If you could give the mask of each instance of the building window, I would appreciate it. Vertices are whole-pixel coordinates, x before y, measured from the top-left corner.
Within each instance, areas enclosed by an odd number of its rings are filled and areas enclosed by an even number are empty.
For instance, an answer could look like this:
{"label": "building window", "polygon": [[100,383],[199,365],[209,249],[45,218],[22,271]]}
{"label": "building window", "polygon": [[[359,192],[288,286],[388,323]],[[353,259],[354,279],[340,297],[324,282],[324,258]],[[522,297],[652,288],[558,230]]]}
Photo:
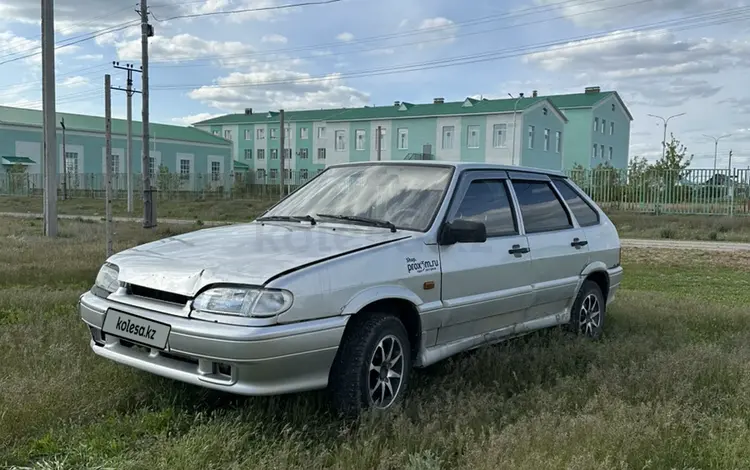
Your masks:
{"label": "building window", "polygon": [[257,178],[263,180],[265,179],[266,175],[266,171],[263,169],[258,169],[256,172]]}
{"label": "building window", "polygon": [[308,169],[300,169],[299,174],[301,180],[307,180],[309,176],[308,171]]}
{"label": "building window", "polygon": [[274,140],[278,138],[278,130],[280,129],[274,128],[270,128],[269,133],[270,131],[270,139]]}
{"label": "building window", "polygon": [[252,149],[245,149],[244,152],[244,157],[246,160],[251,159],[252,159],[252,153],[253,153]]}
{"label": "building window", "polygon": [[300,139],[308,139],[309,137],[309,128],[307,127],[301,127],[300,130]]}
{"label": "building window", "polygon": [[250,129],[245,129],[244,132],[244,140],[251,140],[252,138],[252,133]]}
{"label": "building window", "polygon": [[270,149],[270,159],[278,159],[278,149]]}
{"label": "building window", "polygon": [[220,131],[216,130],[215,130],[211,132],[214,134],[212,135],[219,136],[220,136]]}
{"label": "building window", "polygon": [[189,179],[190,171],[191,173],[190,164],[190,160],[186,159],[180,159],[179,164],[180,179],[185,180]]}
{"label": "building window", "polygon": [[467,127],[467,144],[468,148],[479,148],[479,142],[480,138],[479,125],[471,125]]}
{"label": "building window", "polygon": [[290,127],[285,127],[284,136],[285,140],[289,140],[291,135],[291,131]]}
{"label": "building window", "polygon": [[443,126],[442,131],[442,149],[453,149],[453,144],[454,126]]}
{"label": "building window", "polygon": [[78,152],[65,152],[65,170],[68,175],[73,175],[78,174]]}
{"label": "building window", "polygon": [[149,175],[153,176],[155,173],[155,158],[153,157],[149,157]]}
{"label": "building window", "polygon": [[355,132],[355,149],[361,151],[365,150],[365,130],[363,129],[357,129]]}
{"label": "building window", "polygon": [[528,148],[533,150],[534,146],[535,130],[535,126],[529,124],[528,129]]}
{"label": "building window", "polygon": [[216,161],[212,161],[214,162],[211,162],[211,177],[212,181],[220,181],[221,177],[221,162]]}
{"label": "building window", "polygon": [[318,127],[317,135],[318,139],[322,139],[325,138],[326,127]]}
{"label": "building window", "polygon": [[495,124],[493,127],[493,148],[502,148],[506,147],[507,124]]}
{"label": "building window", "polygon": [[228,140],[232,140],[232,134],[231,130],[225,130],[224,133],[224,138]]}
{"label": "building window", "polygon": [[265,158],[265,149],[257,149],[257,159],[260,160],[264,160]]}
{"label": "building window", "polygon": [[292,157],[292,153],[290,148],[286,148],[285,150],[284,148],[284,158],[289,159],[293,158]]}
{"label": "building window", "polygon": [[616,109],[616,105],[613,103],[611,106],[611,110],[614,112]]}
{"label": "building window", "polygon": [[113,176],[117,176],[120,167],[119,162],[119,155],[114,153],[110,156],[112,157],[112,161],[111,172]]}
{"label": "building window", "polygon": [[614,135],[614,133],[615,123],[612,121],[610,121],[610,126],[609,133],[610,135]]}
{"label": "building window", "polygon": [[555,149],[556,153],[561,153],[562,145],[562,132],[558,131],[556,131],[556,136]]}
{"label": "building window", "polygon": [[258,140],[262,140],[265,139],[265,129],[261,128],[260,128],[256,130],[256,137]]}
{"label": "building window", "polygon": [[593,130],[594,132],[598,132],[599,126],[599,121],[598,117],[595,117],[594,120]]}
{"label": "building window", "polygon": [[326,148],[318,148],[317,153],[318,159],[321,160],[325,160],[326,158]]}
{"label": "building window", "polygon": [[550,129],[544,129],[544,151],[549,151],[550,145]]}
{"label": "building window", "polygon": [[277,169],[273,168],[275,169],[270,169],[269,175],[270,179],[275,180],[278,176],[278,169]]}
{"label": "building window", "polygon": [[613,147],[610,146],[608,149],[608,159],[611,160],[613,159]]}
{"label": "building window", "polygon": [[336,130],[335,133],[335,150],[338,151],[344,151],[346,150],[345,139],[345,131],[341,130]]}
{"label": "building window", "polygon": [[605,157],[605,147],[604,145],[600,145],[600,149],[601,153],[600,154],[602,159],[606,158]]}
{"label": "building window", "polygon": [[600,130],[602,134],[605,134],[606,126],[606,121],[604,118],[601,122],[601,128]]}
{"label": "building window", "polygon": [[408,149],[408,129],[406,128],[400,128],[397,130],[398,134],[398,147],[401,151],[402,150]]}
{"label": "building window", "polygon": [[308,149],[306,148],[301,148],[300,147],[299,152],[300,159],[308,159]]}
{"label": "building window", "polygon": [[593,145],[592,157],[595,159],[598,157],[598,145],[596,144]]}

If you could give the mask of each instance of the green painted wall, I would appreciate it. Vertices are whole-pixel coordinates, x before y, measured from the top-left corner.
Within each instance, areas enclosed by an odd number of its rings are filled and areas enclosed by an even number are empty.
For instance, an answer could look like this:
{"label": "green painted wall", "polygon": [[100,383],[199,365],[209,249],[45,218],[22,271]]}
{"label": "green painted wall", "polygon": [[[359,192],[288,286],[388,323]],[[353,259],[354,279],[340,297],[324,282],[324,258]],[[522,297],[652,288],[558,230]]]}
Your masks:
{"label": "green painted wall", "polygon": [[563,111],[568,119],[565,133],[563,137],[563,147],[564,169],[569,171],[577,164],[584,166],[590,164],[592,149],[592,137],[593,119],[591,109],[573,109]]}
{"label": "green painted wall", "polygon": [[[614,97],[611,97],[593,109],[591,115],[593,120],[598,118],[601,130],[601,123],[604,122],[604,133],[600,131],[593,133],[589,154],[593,154],[593,143],[599,144],[599,151],[598,158],[591,158],[591,166],[595,167],[601,164],[607,163],[614,168],[626,169],[628,162],[628,157],[630,130],[630,121],[626,114],[624,114],[619,103]],[[609,149],[611,146],[613,150],[613,155],[611,161],[609,158]],[[601,145],[605,146],[605,153],[604,158],[601,154]],[[614,121],[614,130],[610,127]],[[593,124],[589,127],[593,132]]]}
{"label": "green painted wall", "polygon": [[[461,140],[460,145],[461,153],[460,157],[461,161],[476,162],[483,162],[487,159],[485,158],[486,128],[487,120],[485,116],[466,116],[461,119]],[[479,126],[479,148],[469,148],[469,126]]]}
{"label": "green painted wall", "polygon": [[[536,168],[560,170],[562,166],[562,153],[555,152],[555,133],[560,131],[564,142],[566,135],[564,128],[564,122],[552,109],[549,105],[544,105],[533,108],[523,114],[522,124],[521,153],[521,165]],[[533,149],[528,148],[528,125],[535,125]],[[545,151],[544,142],[544,130],[549,128],[549,148]]]}
{"label": "green painted wall", "polygon": [[[391,143],[391,158],[394,160],[403,160],[408,153],[418,153],[422,152],[424,144],[428,144],[432,145],[433,153],[435,148],[436,128],[437,122],[436,118],[418,118],[420,119],[398,120],[392,120],[393,129]],[[404,128],[408,129],[408,142],[407,149],[398,149],[398,128]]]}

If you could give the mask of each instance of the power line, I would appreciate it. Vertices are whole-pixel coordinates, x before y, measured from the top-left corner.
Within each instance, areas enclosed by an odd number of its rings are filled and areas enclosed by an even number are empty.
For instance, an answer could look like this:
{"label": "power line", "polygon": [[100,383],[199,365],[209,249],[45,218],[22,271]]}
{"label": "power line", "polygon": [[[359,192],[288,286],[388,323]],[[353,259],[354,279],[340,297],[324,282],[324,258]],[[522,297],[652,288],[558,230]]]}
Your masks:
{"label": "power line", "polygon": [[224,11],[208,12],[191,14],[179,15],[163,19],[159,19],[150,12],[151,16],[157,21],[162,22],[178,19],[192,18],[212,16],[262,11],[287,9],[300,7],[304,6],[321,5],[336,3],[343,1],[341,0],[322,0],[320,1],[312,1],[293,4],[289,4],[265,7],[252,8]]}
{"label": "power line", "polygon": [[[632,2],[612,7],[608,7],[577,13],[573,15],[564,15],[530,21],[523,23],[516,23],[493,28],[456,34],[453,38],[457,38],[489,33],[531,25],[543,23],[566,18],[570,16],[577,16],[595,13],[652,1],[653,0],[637,0]],[[416,45],[420,45],[432,42],[437,42],[447,40],[443,37],[402,43],[394,45],[348,51],[343,51],[329,54],[325,57],[353,54],[358,54],[397,47],[395,48],[399,48]],[[278,53],[281,50],[272,50],[243,54],[217,55],[212,58],[196,58],[190,62],[220,60]],[[198,67],[210,65],[201,63],[191,63],[189,64],[159,65],[158,68],[194,67]],[[314,53],[310,55],[299,57],[302,59],[314,57]],[[322,46],[311,46],[304,49],[315,49]],[[600,2],[605,0],[592,0],[590,3]],[[257,64],[270,63],[270,62],[259,62],[254,62]],[[160,63],[167,62],[162,60]],[[426,30],[423,32],[432,32]]]}
{"label": "power line", "polygon": [[[572,4],[583,5],[605,2],[609,0],[588,0],[584,2],[578,2],[574,0],[565,0],[554,3],[526,8],[512,12],[508,12],[461,21],[450,24],[400,32],[372,36],[345,43],[337,42],[322,43],[314,45],[275,49],[250,53],[223,55],[222,58],[229,57],[242,57],[258,55],[265,55],[285,53],[319,49],[330,47],[345,47],[386,40],[419,35],[429,34],[458,27],[472,26],[504,19],[511,19],[556,10]],[[651,0],[637,0],[626,4],[578,13],[572,16],[577,16],[598,11],[603,11],[653,1]],[[166,63],[183,60],[213,60],[218,56],[212,55],[200,57],[177,57],[159,61],[157,63]],[[459,37],[475,34],[477,32],[471,32],[455,35]],[[565,16],[560,16],[551,19],[565,18]],[[438,38],[437,42],[446,38]],[[540,22],[552,20],[544,19]],[[400,47],[399,44],[392,47]]]}
{"label": "power line", "polygon": [[[726,24],[750,18],[750,16],[737,15],[739,11],[746,13],[750,12],[750,7],[727,9],[727,12],[698,15],[674,20],[667,20],[635,27],[625,31],[614,30],[596,35],[588,35],[548,42],[486,52],[482,53],[408,64],[338,74],[336,78],[358,78],[404,72],[408,72],[470,64],[527,55],[540,49],[558,51],[576,48],[586,44],[582,41],[600,40],[599,43],[613,42],[621,40],[631,33],[647,31],[651,29],[662,29],[667,25],[676,26],[670,31],[679,31],[720,24]],[[167,85],[155,86],[152,88],[163,90],[197,88],[203,87],[210,88],[236,88],[273,85],[307,83],[324,80],[330,80],[331,74],[322,76],[288,80],[276,80],[261,82],[252,82],[232,84],[202,85]],[[695,24],[689,23],[702,19],[711,21]],[[623,33],[616,36],[609,36],[618,32]]]}

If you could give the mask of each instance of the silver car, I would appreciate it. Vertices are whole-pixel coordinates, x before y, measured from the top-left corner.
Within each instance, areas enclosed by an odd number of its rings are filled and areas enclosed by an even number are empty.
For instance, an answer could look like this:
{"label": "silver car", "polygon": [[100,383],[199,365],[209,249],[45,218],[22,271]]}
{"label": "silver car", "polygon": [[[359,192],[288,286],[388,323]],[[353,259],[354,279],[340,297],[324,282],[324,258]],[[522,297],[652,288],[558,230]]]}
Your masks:
{"label": "silver car", "polygon": [[564,175],[543,170],[475,163],[389,161],[354,163],[331,166],[251,222],[205,229],[148,243],[111,256],[101,268],[91,289],[80,297],[80,317],[90,327],[92,351],[105,358],[172,379],[241,395],[269,395],[329,388],[334,406],[344,413],[365,408],[387,409],[404,397],[413,367],[426,367],[454,354],[548,327],[562,326],[579,335],[600,337],[607,308],[621,282],[620,241],[614,225],[589,197]]}

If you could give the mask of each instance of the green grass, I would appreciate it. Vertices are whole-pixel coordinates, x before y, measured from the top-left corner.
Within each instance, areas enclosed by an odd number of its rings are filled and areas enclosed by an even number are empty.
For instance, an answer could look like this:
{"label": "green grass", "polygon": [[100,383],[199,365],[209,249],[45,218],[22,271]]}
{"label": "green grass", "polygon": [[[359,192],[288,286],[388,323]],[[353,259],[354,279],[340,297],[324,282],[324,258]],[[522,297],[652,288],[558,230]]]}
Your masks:
{"label": "green grass", "polygon": [[[323,392],[267,398],[246,398],[222,394],[164,379],[100,359],[89,350],[87,331],[76,315],[76,297],[89,286],[104,256],[103,225],[61,220],[61,239],[53,241],[40,237],[40,221],[2,219],[0,231],[0,467],[155,469],[294,469],[301,468],[434,470],[439,469],[737,469],[750,467],[750,320],[747,307],[750,303],[750,254],[624,250],[625,277],[622,291],[609,311],[603,340],[597,343],[574,338],[552,329],[503,344],[460,355],[415,373],[413,386],[404,407],[385,416],[365,416],[353,423],[332,417]],[[137,224],[117,224],[117,249],[189,228],[161,226],[156,233],[142,231]]]}

